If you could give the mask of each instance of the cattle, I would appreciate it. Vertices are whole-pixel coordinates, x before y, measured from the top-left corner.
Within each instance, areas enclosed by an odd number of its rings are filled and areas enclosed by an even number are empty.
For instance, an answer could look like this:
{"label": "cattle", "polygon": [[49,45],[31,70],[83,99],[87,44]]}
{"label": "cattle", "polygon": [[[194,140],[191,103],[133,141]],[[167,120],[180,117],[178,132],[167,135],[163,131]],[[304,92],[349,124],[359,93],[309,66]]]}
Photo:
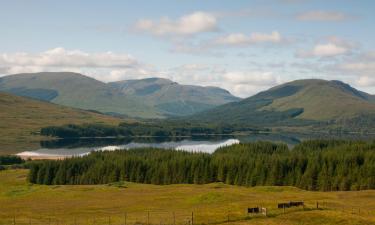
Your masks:
{"label": "cattle", "polygon": [[279,203],[278,206],[278,208],[290,208],[290,203]]}
{"label": "cattle", "polygon": [[279,210],[281,208],[288,208],[293,207],[304,206],[304,202],[300,201],[296,202],[282,203],[280,203],[278,205]]}
{"label": "cattle", "polygon": [[300,201],[298,202],[290,202],[290,206],[295,206],[296,207],[300,206],[304,206],[304,202]]}
{"label": "cattle", "polygon": [[248,208],[248,213],[259,213],[260,211],[259,207],[254,207],[256,208]]}

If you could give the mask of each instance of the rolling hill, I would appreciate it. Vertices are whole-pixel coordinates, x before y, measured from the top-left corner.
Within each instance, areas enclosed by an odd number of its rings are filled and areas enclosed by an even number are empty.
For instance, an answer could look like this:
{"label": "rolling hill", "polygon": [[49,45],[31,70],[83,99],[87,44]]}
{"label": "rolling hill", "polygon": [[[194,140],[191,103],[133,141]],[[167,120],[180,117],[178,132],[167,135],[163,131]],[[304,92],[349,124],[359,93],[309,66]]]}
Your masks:
{"label": "rolling hill", "polygon": [[0,150],[3,150],[5,142],[11,142],[31,139],[39,136],[33,136],[32,133],[38,133],[42,127],[53,125],[62,125],[70,123],[77,124],[91,123],[118,124],[122,120],[101,114],[67,107],[32,99],[13,95],[6,93],[0,92],[0,138],[2,145]]}
{"label": "rolling hill", "polygon": [[137,115],[140,117],[161,117],[163,116],[133,96],[127,96],[114,90],[106,84],[89,77],[80,74],[67,72],[59,72],[53,73],[49,72],[47,73],[23,74],[12,75],[0,78],[0,91],[8,92],[16,95],[29,97],[51,102],[75,108],[95,110],[105,113],[111,113],[131,115]]}
{"label": "rolling hill", "polygon": [[197,121],[213,122],[218,121],[225,123],[251,124],[254,125],[271,127],[289,125],[296,125],[327,124],[344,124],[352,126],[358,123],[366,127],[370,127],[375,125],[375,107],[374,96],[357,90],[346,84],[340,81],[332,81],[309,79],[311,80],[299,80],[283,84],[270,89],[238,102],[226,104],[204,112],[193,115],[190,119]]}
{"label": "rolling hill", "polygon": [[163,118],[167,116],[187,115],[208,109],[226,103],[239,100],[228,92],[222,89],[211,87],[205,87],[181,85],[166,79],[153,78],[149,79],[114,82],[108,84],[77,73],[65,72],[43,72],[41,73],[21,74],[11,75],[0,78],[0,91],[11,93],[16,95],[34,98],[76,108],[95,110],[105,113],[119,115],[125,115],[130,117],[149,118]]}

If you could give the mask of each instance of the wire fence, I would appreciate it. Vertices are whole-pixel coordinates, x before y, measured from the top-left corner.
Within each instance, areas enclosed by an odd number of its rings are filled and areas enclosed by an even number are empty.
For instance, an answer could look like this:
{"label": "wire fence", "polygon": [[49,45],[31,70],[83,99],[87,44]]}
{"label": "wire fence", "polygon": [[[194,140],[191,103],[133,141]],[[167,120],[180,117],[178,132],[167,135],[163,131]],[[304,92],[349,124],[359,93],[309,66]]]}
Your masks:
{"label": "wire fence", "polygon": [[365,207],[360,207],[344,206],[330,202],[319,201],[321,202],[304,202],[304,206],[285,208],[278,208],[276,204],[268,207],[260,206],[262,209],[266,208],[266,215],[261,213],[249,213],[246,207],[243,211],[219,210],[209,210],[204,212],[197,210],[192,212],[184,210],[178,211],[153,211],[125,212],[121,214],[82,215],[56,216],[23,216],[15,214],[4,219],[0,219],[0,225],[86,225],[195,225],[222,224],[237,221],[249,220],[264,217],[276,217],[283,214],[315,210],[334,210],[346,214],[356,215],[366,217],[375,217],[375,211],[366,209]]}

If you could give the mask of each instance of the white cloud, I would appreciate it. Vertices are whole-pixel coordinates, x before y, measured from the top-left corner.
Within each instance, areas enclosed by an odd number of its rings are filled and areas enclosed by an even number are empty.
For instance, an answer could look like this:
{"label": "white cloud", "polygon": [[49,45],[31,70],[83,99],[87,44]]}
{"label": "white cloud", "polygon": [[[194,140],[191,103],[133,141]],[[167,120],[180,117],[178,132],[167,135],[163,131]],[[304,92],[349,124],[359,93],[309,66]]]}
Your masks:
{"label": "white cloud", "polygon": [[129,76],[136,77],[148,76],[154,72],[153,66],[141,63],[129,54],[118,54],[111,52],[103,52],[89,53],[79,50],[67,50],[63,48],[55,48],[39,53],[6,53],[0,54],[0,66],[2,75],[21,73],[46,72],[49,71],[65,71],[81,73],[102,81],[115,81],[123,79],[128,79]]}
{"label": "white cloud", "polygon": [[313,47],[314,48],[308,51],[301,51],[297,52],[297,56],[300,57],[331,57],[346,54],[350,52],[350,48],[346,46],[341,45],[331,42],[324,44],[318,44]]}
{"label": "white cloud", "polygon": [[258,70],[245,70],[227,71],[226,65],[209,65],[201,63],[193,63],[183,65],[169,69],[160,70],[150,65],[140,62],[133,57],[126,54],[120,54],[103,52],[89,53],[79,50],[68,50],[61,48],[57,48],[39,53],[9,53],[0,54],[0,67],[3,75],[10,74],[55,71],[64,71],[75,72],[83,74],[105,82],[153,77],[160,77],[167,78],[182,84],[209,86],[217,86],[228,90],[238,96],[247,97],[281,82],[280,77],[271,72],[267,72]]}
{"label": "white cloud", "polygon": [[338,64],[334,67],[342,72],[343,72],[356,75],[364,76],[374,76],[375,72],[375,56],[374,52],[365,52],[360,54],[353,58],[348,59]]}
{"label": "white cloud", "polygon": [[375,78],[374,74],[373,76],[362,75],[364,76],[360,76],[356,83],[357,83],[358,86],[365,87],[374,87],[375,85]]}
{"label": "white cloud", "polygon": [[59,47],[37,54],[24,53],[2,54],[0,56],[0,65],[19,67],[88,67],[133,67],[138,64],[137,60],[131,56],[127,54],[116,54],[111,52],[97,53],[88,53],[78,50],[67,50]]}
{"label": "white cloud", "polygon": [[211,32],[217,30],[217,21],[216,17],[212,14],[206,12],[202,12],[198,11],[181,17],[177,20],[173,20],[167,17],[164,17],[157,21],[146,19],[139,20],[134,26],[137,31],[145,32],[154,35],[158,36],[171,35],[191,35],[204,32]]}
{"label": "white cloud", "polygon": [[317,11],[310,11],[301,13],[296,16],[297,19],[301,21],[342,21],[347,20],[352,18],[353,17],[342,12],[332,11],[325,11],[319,10]]}
{"label": "white cloud", "polygon": [[326,43],[328,44],[320,44],[316,45],[312,51],[312,54],[315,56],[334,56],[344,54],[348,52],[348,49],[344,47],[331,43]]}
{"label": "white cloud", "polygon": [[317,62],[310,64],[300,65],[305,69],[310,70],[314,74],[321,74],[323,78],[335,79],[350,83],[352,85],[364,91],[374,93],[375,81],[375,56],[374,51],[364,52],[360,52],[356,51],[351,54],[341,58],[336,59],[327,63]]}
{"label": "white cloud", "polygon": [[183,65],[164,72],[162,76],[183,84],[210,86],[215,86],[223,88],[229,91],[236,96],[244,97],[248,97],[256,93],[281,83],[281,78],[273,73],[255,70],[251,70],[245,71],[241,70],[235,71],[228,71],[221,65],[188,64],[187,65]]}
{"label": "white cloud", "polygon": [[237,45],[237,46],[254,44],[261,43],[279,43],[283,40],[279,32],[275,31],[274,31],[269,34],[265,33],[260,33],[256,32],[249,34],[251,35],[246,35],[242,33],[236,33],[230,34],[226,36],[217,38],[214,42],[215,44],[224,45],[233,45],[233,46]]}
{"label": "white cloud", "polygon": [[375,61],[373,62],[358,62],[346,63],[342,65],[341,64],[341,68],[345,70],[356,71],[367,72],[371,72],[375,73]]}

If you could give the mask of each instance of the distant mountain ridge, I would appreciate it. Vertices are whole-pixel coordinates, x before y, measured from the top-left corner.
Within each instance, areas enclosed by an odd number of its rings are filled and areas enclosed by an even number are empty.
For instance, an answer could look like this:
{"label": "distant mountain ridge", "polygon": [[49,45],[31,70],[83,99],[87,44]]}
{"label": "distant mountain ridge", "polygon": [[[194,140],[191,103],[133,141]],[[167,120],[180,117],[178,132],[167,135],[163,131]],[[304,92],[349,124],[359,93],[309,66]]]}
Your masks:
{"label": "distant mountain ridge", "polygon": [[16,95],[34,98],[76,108],[95,110],[114,115],[125,115],[130,117],[149,118],[164,118],[168,116],[190,115],[226,103],[240,100],[227,91],[219,88],[181,85],[169,80],[160,78],[150,78],[146,79],[114,82],[108,84],[77,73],[65,72],[43,72],[39,73],[18,74],[0,77],[0,91],[11,93]]}
{"label": "distant mountain ridge", "polygon": [[240,100],[239,98],[235,97],[225,90],[217,87],[206,87],[191,85],[181,85],[168,79],[160,78],[149,78],[145,79],[121,81],[109,83],[113,88],[125,94],[132,95],[142,98],[151,103],[158,109],[167,114],[174,116],[191,114],[211,108],[212,108],[212,105],[219,105]]}
{"label": "distant mountain ridge", "polygon": [[226,104],[189,117],[191,120],[209,122],[221,121],[227,123],[233,123],[272,127],[283,126],[302,126],[314,124],[344,124],[353,126],[357,123],[370,128],[375,126],[375,105],[374,96],[358,90],[340,81],[330,81],[313,79],[307,80],[298,80],[286,83],[272,88],[240,101]]}

